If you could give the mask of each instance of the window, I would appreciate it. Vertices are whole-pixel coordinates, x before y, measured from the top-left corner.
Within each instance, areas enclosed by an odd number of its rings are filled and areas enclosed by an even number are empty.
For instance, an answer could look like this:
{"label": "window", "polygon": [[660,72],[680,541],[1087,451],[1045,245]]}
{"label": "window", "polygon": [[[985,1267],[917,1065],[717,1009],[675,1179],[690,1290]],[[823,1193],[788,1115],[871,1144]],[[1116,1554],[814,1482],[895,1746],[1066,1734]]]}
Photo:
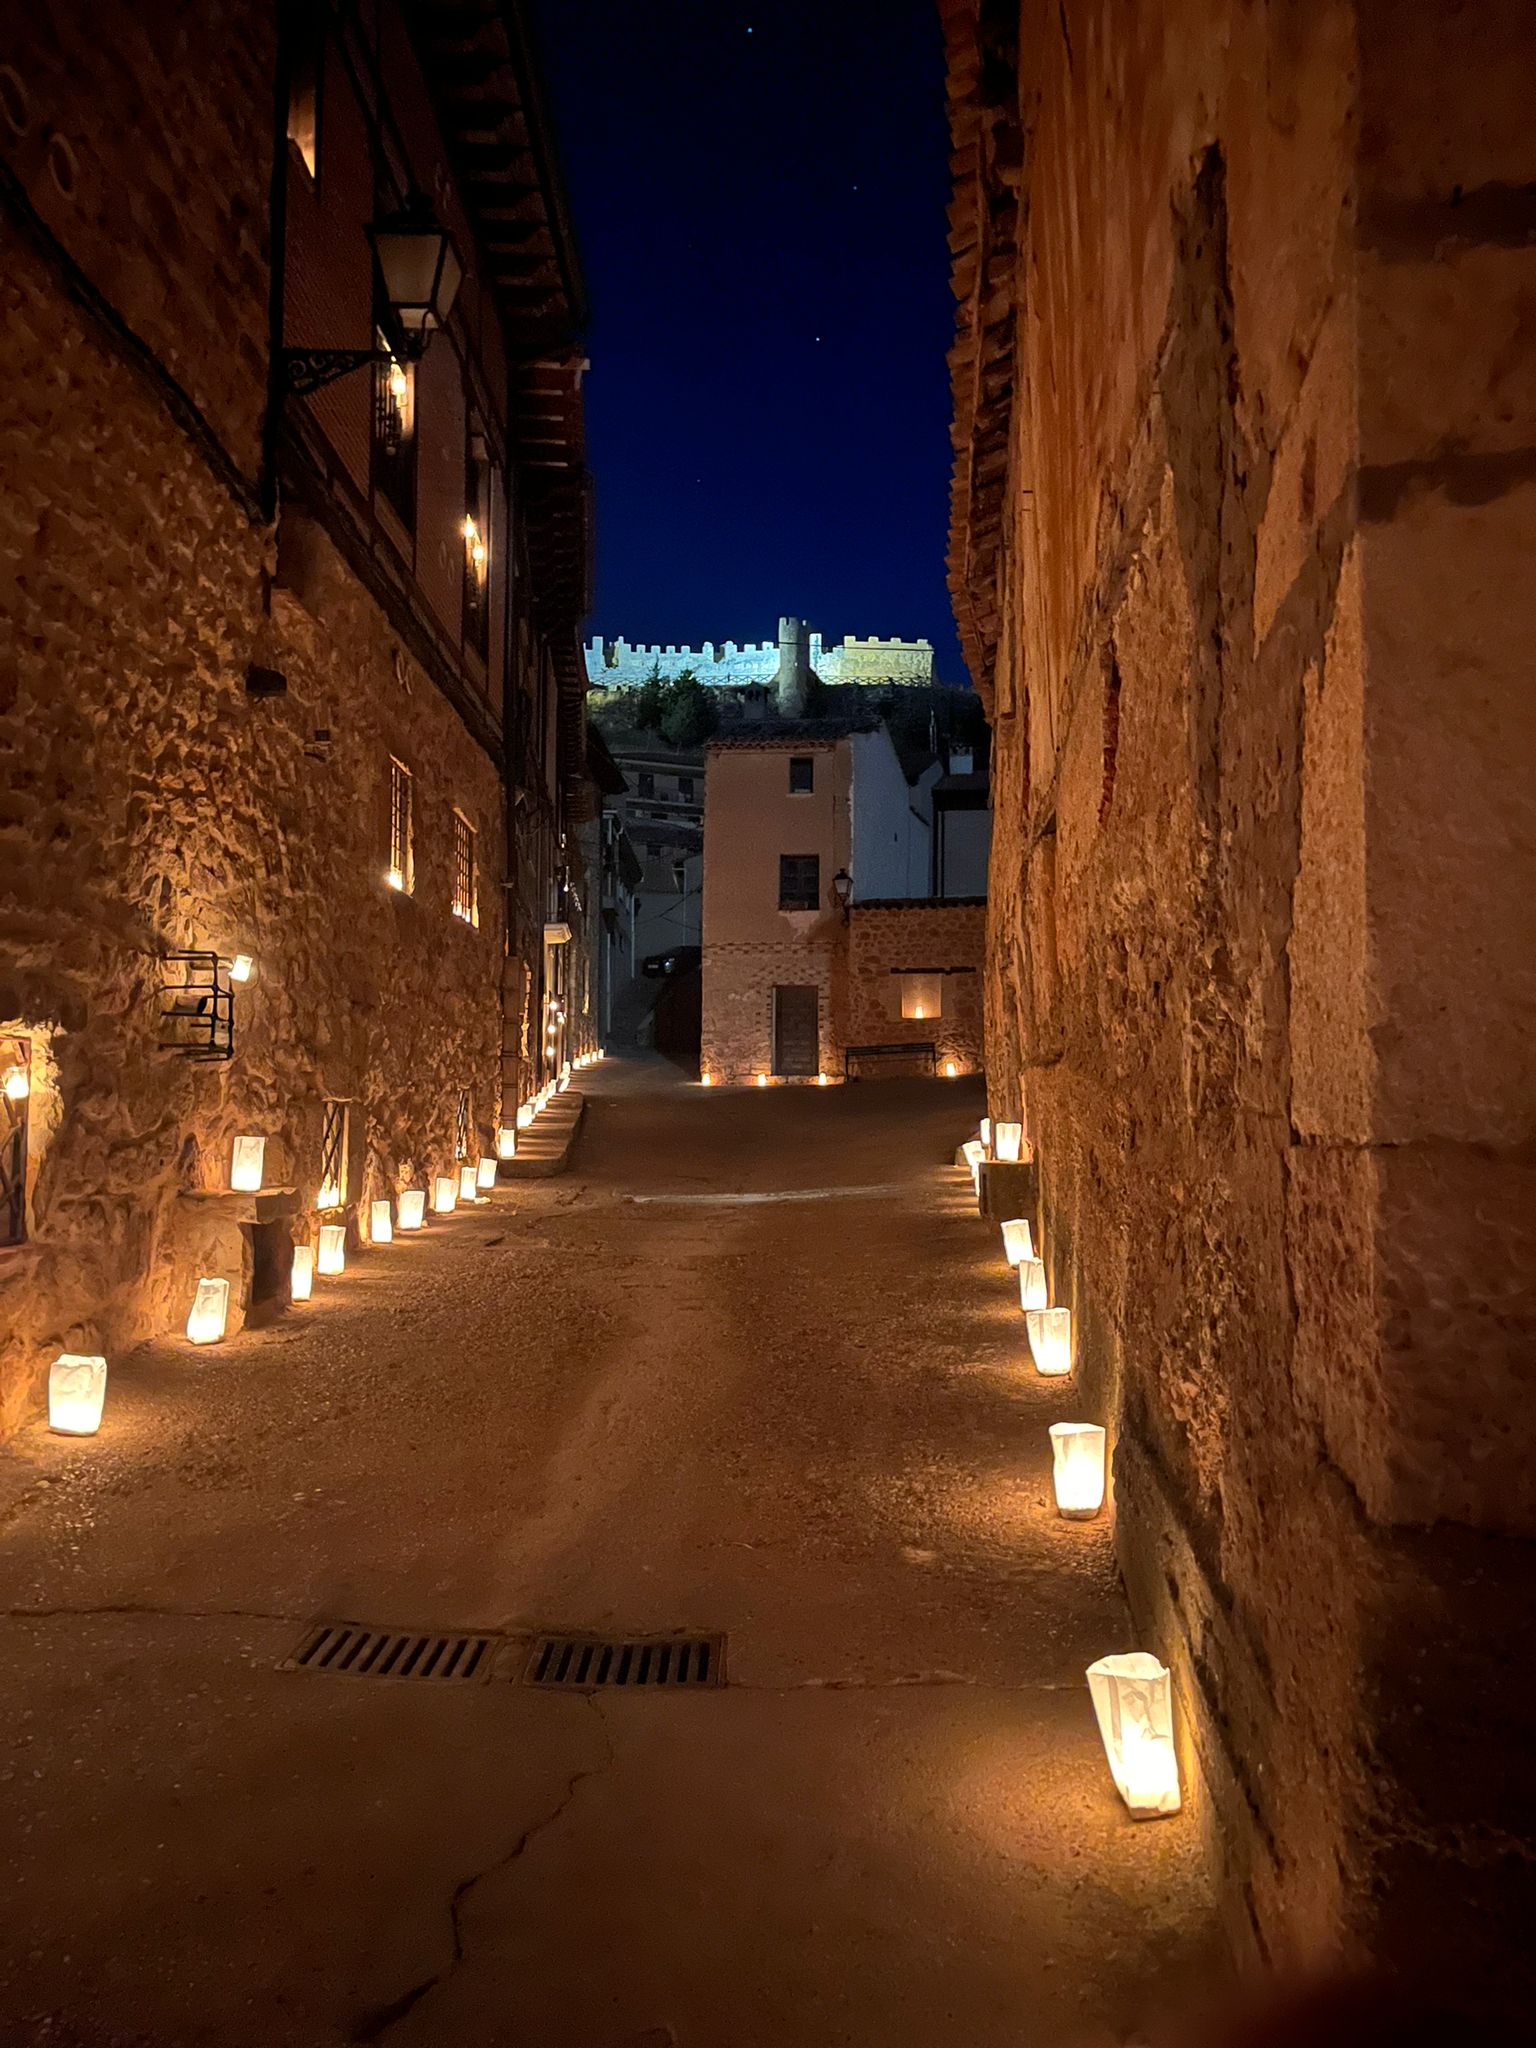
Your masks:
{"label": "window", "polygon": [[656,793],[654,772],[640,772],[638,779],[638,794],[643,798],[654,798]]}
{"label": "window", "polygon": [[457,1094],[455,1121],[455,1157],[461,1160],[470,1158],[470,1140],[472,1127],[471,1100],[469,1090],[460,1089]]}
{"label": "window", "polygon": [[414,886],[412,782],[411,773],[399,760],[390,757],[390,805],[389,860],[385,878],[391,887],[408,895]]}
{"label": "window", "polygon": [[909,972],[899,973],[901,1017],[905,1020],[924,1020],[941,1018],[943,1012],[944,976],[940,972]]}
{"label": "window", "polygon": [[400,362],[388,353],[387,338],[380,329],[375,336],[376,347],[386,353],[374,366],[374,399],[372,425],[371,471],[374,490],[386,500],[407,529],[414,529],[416,492],[415,365]]}
{"label": "window", "polygon": [[476,831],[456,809],[453,815],[453,886],[452,911],[454,916],[473,926],[478,926],[476,842]]}
{"label": "window", "polygon": [[286,138],[296,150],[311,181],[317,177],[319,139],[320,93],[324,47],[323,15],[317,9],[296,20],[290,51],[290,75]]}
{"label": "window", "polygon": [[790,794],[808,794],[814,791],[814,758],[807,755],[789,758],[789,779],[788,786]]}
{"label": "window", "polygon": [[693,777],[679,777],[677,781],[677,796],[680,801],[693,802],[695,793],[695,785]]}
{"label": "window", "polygon": [[0,1035],[0,1246],[23,1243],[26,1236],[26,1196],[32,1044],[27,1036]]}
{"label": "window", "polygon": [[813,910],[819,907],[820,896],[819,877],[819,855],[781,855],[779,862],[779,909],[784,910]]}
{"label": "window", "polygon": [[492,491],[492,471],[485,436],[471,425],[466,454],[465,510],[462,528],[464,547],[463,590],[463,638],[484,660],[488,650],[489,602],[489,546]]}
{"label": "window", "polygon": [[339,1101],[326,1101],[323,1105],[320,1186],[316,1206],[322,1210],[343,1207],[347,1198],[347,1167],[349,1144],[349,1104]]}

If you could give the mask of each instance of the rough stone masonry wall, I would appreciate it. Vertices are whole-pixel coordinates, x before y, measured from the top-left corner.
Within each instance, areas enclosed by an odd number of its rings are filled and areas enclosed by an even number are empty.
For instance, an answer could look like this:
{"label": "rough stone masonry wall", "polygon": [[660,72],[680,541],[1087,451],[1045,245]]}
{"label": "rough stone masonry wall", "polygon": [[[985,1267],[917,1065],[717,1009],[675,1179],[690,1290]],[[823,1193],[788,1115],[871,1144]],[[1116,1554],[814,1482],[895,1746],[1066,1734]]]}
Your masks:
{"label": "rough stone masonry wall", "polygon": [[[846,1044],[891,1044],[934,1041],[940,1073],[951,1060],[963,1074],[979,1071],[983,1057],[983,977],[986,914],[985,903],[893,902],[853,906],[849,920],[847,990],[843,1027]],[[902,1018],[902,973],[941,970],[941,1014],[935,1019]]]}
{"label": "rough stone masonry wall", "polygon": [[[34,1177],[30,1244],[0,1254],[0,1424],[10,1426],[39,1399],[48,1360],[62,1347],[120,1349],[184,1321],[199,1271],[248,1278],[250,1251],[223,1206],[185,1198],[226,1184],[233,1135],[266,1134],[268,1182],[295,1184],[303,1212],[317,1195],[321,1098],[352,1098],[354,1219],[374,1191],[451,1158],[455,1090],[470,1087],[483,1136],[496,1112],[501,828],[497,772],[320,539],[303,550],[305,570],[260,613],[268,543],[168,416],[156,391],[65,300],[49,267],[13,240],[0,287],[4,374],[0,379],[0,594],[7,648],[0,686],[0,1019],[46,1033],[53,1075],[32,1109],[48,1144]],[[253,952],[259,978],[237,994],[236,1055],[229,1065],[197,1066],[155,1049],[160,956],[183,945]],[[406,901],[385,888],[388,753],[415,769],[417,894]],[[450,807],[457,803],[481,830],[480,929],[449,916]],[[257,702],[243,688],[253,658],[288,671],[288,695]]]}
{"label": "rough stone masonry wall", "polygon": [[1533,1660],[1527,1541],[1536,1530],[1532,1332],[1532,700],[1536,462],[1528,325],[1536,293],[1529,88],[1536,32],[1514,5],[1244,7],[1208,0],[1141,9],[1035,0],[1017,11],[948,0],[955,154],[957,478],[952,574],[967,652],[995,723],[987,1054],[994,1111],[1025,1103],[1040,1157],[1041,1223],[1055,1299],[1074,1309],[1081,1403],[1112,1426],[1118,1549],[1144,1639],[1174,1666],[1195,1800],[1185,1821],[1206,1828],[1239,1945],[1279,1963],[1377,1957],[1419,1971],[1455,2005],[1529,2011],[1534,1793],[1524,1689]]}
{"label": "rough stone masonry wall", "polygon": [[782,943],[707,941],[703,949],[700,1071],[722,1086],[751,1083],[759,1073],[773,1074],[774,989],[778,985],[816,986],[819,993],[820,1060],[824,1072],[840,1069],[841,1047],[839,1028],[844,982],[843,950],[825,918],[803,938],[786,938]]}

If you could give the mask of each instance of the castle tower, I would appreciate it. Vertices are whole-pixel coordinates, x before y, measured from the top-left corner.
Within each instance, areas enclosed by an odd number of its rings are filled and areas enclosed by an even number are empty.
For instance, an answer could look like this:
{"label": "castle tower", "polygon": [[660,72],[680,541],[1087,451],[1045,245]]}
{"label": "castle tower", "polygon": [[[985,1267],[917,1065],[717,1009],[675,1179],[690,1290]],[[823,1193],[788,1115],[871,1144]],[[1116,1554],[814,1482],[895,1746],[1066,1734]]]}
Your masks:
{"label": "castle tower", "polygon": [[779,623],[779,664],[775,679],[777,713],[784,718],[800,718],[805,715],[810,677],[809,630],[807,623],[794,617],[781,617]]}

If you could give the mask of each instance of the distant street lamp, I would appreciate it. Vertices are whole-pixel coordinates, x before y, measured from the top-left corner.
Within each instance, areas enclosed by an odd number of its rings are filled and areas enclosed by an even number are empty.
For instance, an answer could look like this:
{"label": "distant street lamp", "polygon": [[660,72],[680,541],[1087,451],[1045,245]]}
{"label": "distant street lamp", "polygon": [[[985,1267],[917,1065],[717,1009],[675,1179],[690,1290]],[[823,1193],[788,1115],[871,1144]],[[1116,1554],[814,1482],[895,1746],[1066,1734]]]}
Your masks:
{"label": "distant street lamp", "polygon": [[384,361],[399,363],[419,361],[432,334],[446,325],[463,274],[449,231],[438,222],[427,199],[417,192],[397,211],[373,223],[367,231],[373,250],[380,305],[379,320],[389,346],[381,349],[287,348],[281,352],[286,390],[303,396],[363,365]]}
{"label": "distant street lamp", "polygon": [[836,903],[842,912],[845,922],[849,920],[852,879],[846,868],[840,868],[832,878],[830,886]]}

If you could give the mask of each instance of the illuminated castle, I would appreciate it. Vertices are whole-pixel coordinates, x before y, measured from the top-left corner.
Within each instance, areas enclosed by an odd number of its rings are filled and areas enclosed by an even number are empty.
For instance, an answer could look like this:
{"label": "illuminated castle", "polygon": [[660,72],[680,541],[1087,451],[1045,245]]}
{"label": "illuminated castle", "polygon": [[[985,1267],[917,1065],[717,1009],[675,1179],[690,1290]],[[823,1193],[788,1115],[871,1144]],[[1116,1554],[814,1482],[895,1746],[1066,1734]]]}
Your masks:
{"label": "illuminated castle", "polygon": [[761,643],[705,642],[699,647],[632,644],[621,638],[610,642],[594,637],[584,650],[588,680],[594,688],[605,689],[641,684],[656,670],[669,679],[690,668],[704,684],[717,686],[774,685],[779,678],[784,647],[798,636],[808,640],[809,669],[826,684],[931,684],[934,679],[933,647],[930,641],[848,637],[827,645],[815,630],[806,634],[799,621],[781,618],[779,638]]}

